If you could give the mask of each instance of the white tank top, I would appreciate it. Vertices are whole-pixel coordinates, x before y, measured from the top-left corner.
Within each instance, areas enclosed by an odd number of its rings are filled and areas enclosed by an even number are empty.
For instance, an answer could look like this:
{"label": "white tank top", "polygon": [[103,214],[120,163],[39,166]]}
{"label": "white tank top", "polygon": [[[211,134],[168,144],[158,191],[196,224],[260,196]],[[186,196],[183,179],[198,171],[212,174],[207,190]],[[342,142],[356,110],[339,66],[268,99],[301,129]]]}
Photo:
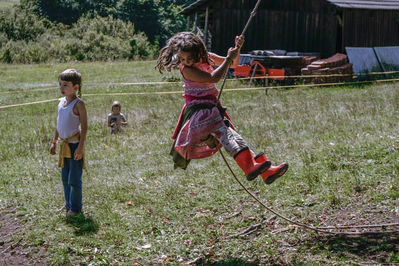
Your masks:
{"label": "white tank top", "polygon": [[[65,139],[71,137],[80,131],[80,120],[79,116],[74,114],[73,111],[74,105],[81,99],[77,98],[65,106],[65,105],[67,101],[65,97],[60,99],[58,107],[57,128],[60,138]],[[80,141],[72,141],[76,143]]]}

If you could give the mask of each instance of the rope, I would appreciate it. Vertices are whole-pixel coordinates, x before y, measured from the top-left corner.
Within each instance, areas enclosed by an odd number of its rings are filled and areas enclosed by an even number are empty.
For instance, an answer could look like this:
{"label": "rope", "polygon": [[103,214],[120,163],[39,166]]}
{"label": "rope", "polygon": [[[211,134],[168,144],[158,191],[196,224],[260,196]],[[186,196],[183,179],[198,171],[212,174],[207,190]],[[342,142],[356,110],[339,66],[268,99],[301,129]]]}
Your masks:
{"label": "rope", "polygon": [[[260,4],[261,0],[258,0],[252,12],[251,13],[249,18],[241,34],[241,35],[245,35],[245,33],[249,25],[253,18],[256,14],[258,7]],[[228,68],[224,74],[222,85],[217,99],[219,101],[227,78],[228,70]],[[230,63],[229,64],[230,66]]]}
{"label": "rope", "polygon": [[219,151],[224,161],[234,178],[247,193],[261,205],[270,212],[286,221],[290,223],[306,229],[315,231],[321,233],[340,235],[353,235],[370,234],[393,233],[399,232],[397,230],[378,232],[349,232],[329,231],[325,229],[333,229],[337,230],[346,229],[365,228],[374,227],[392,227],[399,226],[399,223],[395,223],[378,225],[359,225],[353,226],[319,227],[315,227],[304,224],[290,219],[282,215],[276,211],[266,205],[248,189],[243,184],[237,177],[230,166],[220,148]]}
{"label": "rope", "polygon": [[258,8],[260,4],[261,0],[258,0],[252,12],[251,13],[250,17],[247,22],[241,34],[242,35],[244,35],[249,25],[253,18],[256,14]]}
{"label": "rope", "polygon": [[38,101],[25,103],[15,104],[10,105],[0,106],[0,109],[4,109],[14,107],[16,107],[30,105],[42,103],[50,102],[59,100],[59,98],[55,99],[46,100]]}
{"label": "rope", "polygon": [[[332,83],[310,84],[295,85],[277,86],[255,87],[226,89],[226,91],[232,92],[239,91],[251,91],[273,89],[286,89],[290,88],[292,89],[296,88],[317,87],[323,87],[343,85],[350,85],[370,83],[376,82],[378,83],[399,81],[399,77],[398,79],[387,79],[367,81],[348,82]],[[180,91],[170,91],[148,92],[144,92],[108,93],[84,94],[84,97],[105,96],[123,96],[146,95],[155,95],[176,94],[180,94],[183,92],[179,90]],[[25,103],[15,104],[0,106],[0,110],[9,108],[22,106],[42,103],[54,101],[57,101],[59,98],[53,99],[31,102]]]}
{"label": "rope", "polygon": [[[389,71],[385,72],[371,72],[366,75],[358,74],[335,74],[313,75],[301,75],[279,76],[262,76],[252,77],[254,79],[292,79],[296,78],[300,79],[309,78],[335,77],[346,77],[353,76],[351,77],[366,76],[381,75],[394,74],[398,74],[399,71]],[[147,82],[118,82],[110,83],[107,85],[122,86],[149,85],[162,85],[171,84],[169,85],[177,84],[181,84],[183,81],[163,82]],[[9,91],[4,91],[0,92],[0,94],[8,94],[24,92],[36,92],[52,90],[59,85],[54,84],[52,85],[38,85],[35,87],[40,87],[43,89],[36,89],[32,90],[26,89],[20,89]],[[237,78],[233,78],[225,79],[228,81],[233,81],[248,80],[252,78],[250,77],[241,77]],[[85,87],[93,87],[99,84],[105,84],[103,83],[85,83]],[[278,87],[277,85],[273,87]]]}

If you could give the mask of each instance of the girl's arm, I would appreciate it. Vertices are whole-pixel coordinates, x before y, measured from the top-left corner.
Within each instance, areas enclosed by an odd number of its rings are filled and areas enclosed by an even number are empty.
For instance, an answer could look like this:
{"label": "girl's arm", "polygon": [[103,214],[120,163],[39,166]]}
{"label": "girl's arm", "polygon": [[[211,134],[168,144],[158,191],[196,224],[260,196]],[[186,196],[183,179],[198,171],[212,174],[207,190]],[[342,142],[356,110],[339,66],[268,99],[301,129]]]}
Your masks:
{"label": "girl's arm", "polygon": [[123,125],[127,125],[128,123],[125,116],[123,114],[121,117],[121,124]]}
{"label": "girl's arm", "polygon": [[52,141],[52,145],[50,150],[50,154],[53,155],[57,154],[56,153],[56,146],[59,135],[58,131],[57,130],[56,128],[54,138]]}
{"label": "girl's arm", "polygon": [[[209,52],[208,54],[212,61],[213,60],[216,63],[214,64],[220,66],[226,58],[227,57],[223,57],[214,53]],[[230,66],[230,68],[236,68],[238,66],[239,60],[239,54],[233,61],[233,62]]]}
{"label": "girl's arm", "polygon": [[230,48],[227,55],[217,69],[216,69],[211,73],[210,73],[203,71],[191,66],[188,66],[184,67],[183,72],[183,76],[187,79],[191,81],[207,83],[217,83],[222,77],[224,73],[228,70],[230,63],[232,63],[235,58],[237,57],[239,49],[238,47],[233,47],[235,48]]}
{"label": "girl's arm", "polygon": [[[232,65],[229,67],[231,68],[235,68],[238,66],[240,57],[240,51],[242,46],[244,42],[244,36],[240,35],[241,36],[236,36],[235,41],[235,47],[238,47],[238,56],[234,59]],[[225,59],[225,57],[223,57],[214,53],[209,52],[208,54],[210,57],[215,63],[215,65],[221,65]]]}
{"label": "girl's arm", "polygon": [[86,108],[84,102],[80,101],[79,101],[76,105],[78,113],[80,120],[81,126],[80,139],[79,144],[75,152],[74,156],[74,160],[79,160],[83,158],[85,141],[86,141],[87,129],[88,128],[87,123],[87,113]]}
{"label": "girl's arm", "polygon": [[217,54],[210,52],[208,52],[208,54],[210,58],[215,64],[215,65],[220,66],[226,58],[226,57],[221,56]]}

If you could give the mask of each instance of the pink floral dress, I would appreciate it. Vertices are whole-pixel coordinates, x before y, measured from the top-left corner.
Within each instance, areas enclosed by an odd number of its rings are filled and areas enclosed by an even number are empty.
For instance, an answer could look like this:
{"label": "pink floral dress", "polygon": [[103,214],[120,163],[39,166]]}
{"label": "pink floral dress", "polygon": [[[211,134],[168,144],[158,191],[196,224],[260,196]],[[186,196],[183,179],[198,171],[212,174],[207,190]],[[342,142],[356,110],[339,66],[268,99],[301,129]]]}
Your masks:
{"label": "pink floral dress", "polygon": [[[178,152],[182,158],[183,158],[187,161],[191,159],[205,158],[214,154],[221,148],[221,145],[215,148],[208,147],[203,141],[205,139],[213,132],[224,125],[224,117],[230,120],[226,112],[223,111],[223,117],[218,106],[221,107],[217,99],[218,91],[214,83],[203,83],[186,80],[183,75],[184,87],[184,93],[185,103],[180,113],[179,120],[172,138],[175,139],[174,150]],[[207,63],[203,63],[197,66],[198,69],[211,73],[214,69]],[[190,115],[186,115],[188,110],[191,110]],[[183,72],[184,64],[179,71]]]}

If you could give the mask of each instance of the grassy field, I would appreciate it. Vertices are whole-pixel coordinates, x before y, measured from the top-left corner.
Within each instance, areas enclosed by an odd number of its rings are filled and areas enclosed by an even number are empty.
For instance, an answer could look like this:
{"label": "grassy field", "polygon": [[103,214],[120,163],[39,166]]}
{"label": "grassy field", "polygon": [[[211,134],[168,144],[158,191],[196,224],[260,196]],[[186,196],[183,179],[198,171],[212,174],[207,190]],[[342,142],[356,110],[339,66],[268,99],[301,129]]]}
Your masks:
{"label": "grassy field", "polygon": [[[122,85],[117,83],[130,82],[161,81],[166,79],[153,69],[155,62],[90,63],[45,65],[0,65],[0,106],[59,98],[56,74],[72,66],[83,74],[84,82],[82,89],[89,116],[89,129],[86,148],[88,168],[83,177],[84,216],[69,222],[58,210],[63,204],[63,191],[56,157],[48,154],[56,123],[57,101],[0,109],[0,211],[4,220],[0,225],[6,231],[5,217],[17,217],[23,229],[0,241],[20,247],[31,262],[39,260],[58,265],[150,264],[184,264],[251,265],[255,264],[334,265],[372,263],[399,263],[399,234],[354,237],[327,236],[293,227],[265,210],[244,192],[234,180],[218,154],[206,159],[192,161],[187,171],[174,170],[169,153],[172,133],[182,104],[181,92],[168,94],[150,94],[154,92],[181,90],[181,85]],[[361,86],[347,86],[324,88],[273,89],[266,95],[264,90],[225,92],[221,98],[237,128],[255,152],[264,151],[274,163],[288,162],[291,168],[284,177],[268,187],[259,179],[244,184],[273,209],[295,220],[316,226],[390,223],[399,221],[399,140],[399,92],[398,83]],[[106,116],[113,100],[119,100],[129,122],[125,133],[112,137],[106,125]],[[241,179],[246,179],[232,159],[227,159]],[[118,92],[149,92],[141,95],[110,95]],[[255,224],[262,224],[248,234],[236,235]],[[238,82],[229,82],[227,88],[246,87]],[[176,71],[165,78],[180,77]]]}
{"label": "grassy field", "polygon": [[19,0],[0,0],[0,9],[4,8],[8,8],[15,4],[19,2]]}

